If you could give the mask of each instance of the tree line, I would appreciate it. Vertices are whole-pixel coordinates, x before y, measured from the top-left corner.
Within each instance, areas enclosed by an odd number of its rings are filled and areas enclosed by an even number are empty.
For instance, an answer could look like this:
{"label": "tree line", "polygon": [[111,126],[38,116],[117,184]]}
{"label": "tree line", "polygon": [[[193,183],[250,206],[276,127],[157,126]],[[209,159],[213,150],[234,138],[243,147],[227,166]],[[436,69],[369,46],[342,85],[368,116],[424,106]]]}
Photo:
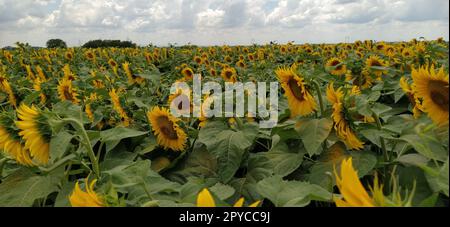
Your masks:
{"label": "tree line", "polygon": [[[137,46],[136,44],[130,41],[112,40],[103,40],[99,39],[97,40],[91,40],[82,45],[83,48],[102,48],[107,47],[126,48],[133,48]],[[46,44],[47,48],[67,48],[67,46],[66,42],[60,39],[49,39]]]}

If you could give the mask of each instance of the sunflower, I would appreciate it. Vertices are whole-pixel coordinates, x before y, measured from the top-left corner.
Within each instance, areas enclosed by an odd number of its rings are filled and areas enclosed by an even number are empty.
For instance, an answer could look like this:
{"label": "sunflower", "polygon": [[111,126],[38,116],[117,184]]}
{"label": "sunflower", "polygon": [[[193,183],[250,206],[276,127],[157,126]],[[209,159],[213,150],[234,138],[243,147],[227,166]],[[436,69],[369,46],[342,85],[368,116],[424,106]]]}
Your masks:
{"label": "sunflower", "polygon": [[94,52],[89,50],[90,51],[86,51],[85,54],[85,56],[88,60],[95,61],[96,57]]}
{"label": "sunflower", "polygon": [[210,68],[209,72],[212,77],[216,77],[217,76],[217,72],[216,69],[212,68]]}
{"label": "sunflower", "polygon": [[237,62],[236,65],[237,67],[244,68],[246,67],[246,65],[244,61],[241,60]]}
{"label": "sunflower", "polygon": [[79,185],[79,182],[77,181],[74,189],[69,197],[69,200],[72,207],[104,207],[108,205],[105,202],[103,197],[94,191],[94,186],[97,180],[93,180],[90,184],[87,178],[85,180],[85,191],[82,190]]}
{"label": "sunflower", "polygon": [[237,73],[235,69],[231,67],[225,67],[221,72],[221,76],[225,82],[236,82],[237,80]]}
{"label": "sunflower", "polygon": [[32,166],[34,165],[31,158],[29,150],[25,148],[21,140],[19,135],[19,131],[14,126],[14,119],[9,115],[4,113],[0,115],[0,150],[2,150],[16,160],[20,164],[27,166]]}
{"label": "sunflower", "polygon": [[193,60],[195,60],[193,61],[200,65],[201,63],[202,65],[203,61],[201,57],[197,56],[195,56]]}
{"label": "sunflower", "polygon": [[109,58],[108,63],[113,70],[113,72],[117,75],[118,66],[117,62],[112,59],[110,59]]}
{"label": "sunflower", "polygon": [[64,79],[72,81],[77,79],[75,74],[71,71],[70,67],[67,63],[66,65],[64,65],[63,69],[64,77],[63,77]]}
{"label": "sunflower", "polygon": [[402,77],[399,82],[400,86],[407,96],[411,103],[413,107],[413,116],[416,118],[418,118],[423,111],[423,109],[422,102],[420,101],[418,97],[407,82],[405,77]]}
{"label": "sunflower", "polygon": [[379,43],[378,42],[375,46],[375,50],[380,51],[384,51],[386,47],[386,44],[383,42]]}
{"label": "sunflower", "polygon": [[130,63],[128,62],[126,62],[122,64],[122,66],[127,76],[129,85],[131,85],[137,82],[136,80],[136,76],[134,76],[132,71],[130,67]]}
{"label": "sunflower", "polygon": [[414,53],[412,49],[410,48],[404,48],[401,53],[403,54],[401,55],[405,58],[410,58],[414,57]]}
{"label": "sunflower", "polygon": [[395,50],[394,46],[390,45],[388,45],[384,48],[384,52],[386,56],[393,57],[395,55],[396,49]]}
{"label": "sunflower", "polygon": [[27,77],[32,80],[35,78],[34,72],[33,71],[30,65],[25,65],[25,66],[27,73]]}
{"label": "sunflower", "polygon": [[291,113],[291,117],[302,116],[309,115],[317,109],[317,105],[315,100],[306,87],[306,85],[303,78],[296,74],[296,67],[294,64],[291,68],[283,67],[278,68],[275,72],[280,82],[283,89],[284,89],[286,98],[287,98]]}
{"label": "sunflower", "polygon": [[171,149],[177,151],[181,151],[185,148],[187,140],[187,134],[181,129],[177,123],[179,120],[170,114],[166,108],[154,107],[151,111],[147,113],[148,119],[152,127],[154,133],[157,137],[158,144],[162,146],[166,149]]}
{"label": "sunflower", "polygon": [[194,73],[192,69],[188,67],[186,67],[182,69],[181,73],[187,81],[188,80],[192,80],[194,75]]}
{"label": "sunflower", "polygon": [[47,99],[46,95],[42,92],[41,83],[42,85],[42,80],[40,78],[36,78],[34,81],[33,86],[34,90],[40,92],[39,96],[40,98],[40,102],[41,104],[45,104],[45,103]]}
{"label": "sunflower", "polygon": [[20,129],[19,135],[25,140],[25,148],[29,150],[32,157],[42,164],[47,164],[49,160],[49,147],[50,135],[48,127],[46,123],[46,118],[39,109],[34,106],[30,107],[22,103],[17,110],[17,115],[20,120],[15,122],[17,127]]}
{"label": "sunflower", "polygon": [[231,63],[232,62],[232,58],[231,57],[227,55],[228,56],[225,56],[224,60],[226,61],[224,62]]}
{"label": "sunflower", "polygon": [[374,185],[371,189],[372,193],[372,198],[368,193],[364,187],[359,179],[357,172],[353,167],[352,162],[352,157],[342,161],[340,171],[340,177],[335,167],[334,173],[336,180],[336,184],[343,198],[342,199],[334,198],[337,207],[368,207],[385,206],[385,198],[383,194],[383,186],[378,184],[378,178],[375,176]]}
{"label": "sunflower", "polygon": [[[207,188],[203,188],[198,194],[197,199],[197,207],[216,207],[216,204],[213,197]],[[234,207],[242,207],[244,204],[245,200],[242,196],[241,198],[237,200],[233,206]],[[257,207],[260,203],[260,201],[256,201],[248,206],[249,207]]]}
{"label": "sunflower", "polygon": [[[168,99],[168,103],[171,108],[177,109],[178,113],[183,115],[184,114],[189,114],[193,108],[190,96],[191,96],[190,92],[189,90],[177,89],[176,93],[170,95]],[[188,105],[184,105],[185,103],[189,103]]]}
{"label": "sunflower", "polygon": [[433,67],[429,70],[426,69],[426,67],[422,67],[418,69],[413,69],[412,73],[413,83],[413,89],[416,95],[423,100],[422,105],[423,109],[434,122],[439,125],[443,125],[448,124],[449,120],[449,76],[445,74],[443,66],[437,73]]}
{"label": "sunflower", "polygon": [[343,140],[347,147],[351,149],[359,150],[363,148],[363,142],[360,141],[355,134],[347,121],[344,110],[344,106],[343,101],[344,93],[342,92],[342,88],[335,90],[332,82],[327,89],[327,98],[329,102],[333,105],[333,110],[332,117],[334,124],[334,128],[338,137]]}
{"label": "sunflower", "polygon": [[58,92],[58,97],[59,95],[60,100],[65,101],[69,101],[75,104],[81,103],[80,102],[80,101],[77,97],[78,95],[75,88],[73,88],[72,83],[72,81],[65,78],[63,78],[63,79],[59,81],[59,84],[57,88]]}
{"label": "sunflower", "polygon": [[73,53],[69,51],[67,51],[64,56],[65,56],[66,59],[70,61],[73,59]]}
{"label": "sunflower", "polygon": [[36,70],[38,74],[39,79],[43,80],[41,81],[45,81],[47,80],[45,75],[44,72],[40,66],[36,66]]}
{"label": "sunflower", "polygon": [[130,120],[126,112],[123,108],[120,102],[120,98],[114,88],[112,88],[109,93],[110,98],[113,105],[113,109],[118,113],[124,126],[129,126]]}
{"label": "sunflower", "polygon": [[386,73],[387,71],[383,69],[379,68],[371,68],[374,67],[387,67],[387,65],[380,57],[373,55],[366,60],[366,67],[374,73],[377,77],[381,77],[381,75]]}
{"label": "sunflower", "polygon": [[0,90],[4,92],[8,95],[8,99],[10,104],[11,105],[15,108],[17,105],[17,101],[16,96],[15,96],[12,88],[10,84],[7,79],[1,76],[0,77]]}
{"label": "sunflower", "polygon": [[330,69],[332,75],[339,76],[343,75],[347,72],[347,68],[345,64],[343,64],[343,63],[340,59],[336,58],[332,58],[328,60],[326,64],[326,67]]}

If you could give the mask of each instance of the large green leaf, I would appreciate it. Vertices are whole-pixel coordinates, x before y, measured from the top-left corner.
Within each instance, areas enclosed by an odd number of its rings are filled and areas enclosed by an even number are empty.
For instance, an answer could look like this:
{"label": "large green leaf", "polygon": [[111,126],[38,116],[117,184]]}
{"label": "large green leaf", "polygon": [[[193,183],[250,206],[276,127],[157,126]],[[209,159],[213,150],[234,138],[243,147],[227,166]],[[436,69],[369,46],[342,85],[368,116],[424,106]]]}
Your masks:
{"label": "large green leaf", "polygon": [[58,185],[61,179],[61,178],[55,175],[36,175],[29,170],[22,168],[13,173],[4,180],[0,185],[0,206],[5,207],[17,206],[24,207],[32,206],[36,199],[41,199],[58,190]]}
{"label": "large green leaf", "polygon": [[404,135],[400,137],[400,139],[409,143],[417,152],[430,159],[432,159],[440,161],[444,161],[447,159],[448,155],[448,150],[445,149],[440,142],[435,139],[428,136],[413,134],[407,134],[409,135]]}
{"label": "large green leaf", "polygon": [[323,118],[321,119],[314,119],[300,120],[297,124],[299,125],[296,129],[300,135],[306,150],[310,156],[320,154],[321,149],[319,149],[321,145],[325,140],[328,136],[331,131],[333,125],[333,121],[327,118]]}
{"label": "large green leaf", "polygon": [[52,161],[59,159],[64,155],[69,146],[70,142],[73,137],[73,135],[65,131],[60,131],[60,132],[51,138],[50,145],[50,156]]}
{"label": "large green leaf", "polygon": [[245,176],[241,178],[236,178],[232,180],[229,184],[233,186],[236,190],[236,192],[242,195],[246,198],[252,201],[260,200],[262,196],[257,193],[257,183],[262,180],[273,175],[273,167],[268,158],[264,154],[260,153],[254,154],[250,153],[248,160],[247,167],[247,172]]}
{"label": "large green leaf", "polygon": [[257,184],[257,191],[264,197],[270,200],[275,206],[280,207],[288,206],[291,207],[301,207],[305,206],[309,204],[311,200],[324,201],[331,201],[332,194],[318,185],[311,184],[306,182],[296,181],[287,181],[283,180],[281,176],[276,175],[265,179],[261,181]]}
{"label": "large green leaf", "polygon": [[205,146],[202,143],[201,146],[197,146],[198,142],[192,152],[187,155],[187,158],[174,169],[166,175],[169,179],[174,180],[180,182],[185,182],[190,177],[202,177],[217,178],[217,160],[215,156],[207,151]]}
{"label": "large green leaf", "polygon": [[303,158],[305,154],[304,150],[301,146],[297,146],[291,149],[286,142],[280,140],[279,135],[274,135],[272,141],[272,147],[269,152],[260,153],[263,155],[270,161],[274,174],[283,176],[283,177],[288,175],[294,171],[300,166],[303,161]]}
{"label": "large green leaf", "polygon": [[239,168],[246,150],[252,145],[258,133],[258,124],[245,124],[242,129],[238,130],[224,129],[224,122],[209,122],[205,127],[200,130],[198,141],[206,145],[207,149],[218,158],[218,166],[219,176],[223,182],[228,182]]}
{"label": "large green leaf", "polygon": [[340,162],[345,158],[352,157],[353,166],[357,171],[359,177],[363,177],[372,170],[375,166],[377,162],[376,158],[373,154],[366,152],[346,152],[337,155],[335,154],[331,155],[334,156],[332,160],[320,160],[313,165],[308,176],[308,180],[312,183],[319,185],[328,189],[335,184],[334,179],[332,183],[329,174],[334,174],[334,169],[339,170],[340,166]]}
{"label": "large green leaf", "polygon": [[146,134],[147,132],[140,131],[133,129],[122,127],[117,127],[115,128],[103,131],[102,130],[100,134],[102,142],[104,142],[106,146],[106,150],[109,151],[113,149],[122,139],[140,136]]}

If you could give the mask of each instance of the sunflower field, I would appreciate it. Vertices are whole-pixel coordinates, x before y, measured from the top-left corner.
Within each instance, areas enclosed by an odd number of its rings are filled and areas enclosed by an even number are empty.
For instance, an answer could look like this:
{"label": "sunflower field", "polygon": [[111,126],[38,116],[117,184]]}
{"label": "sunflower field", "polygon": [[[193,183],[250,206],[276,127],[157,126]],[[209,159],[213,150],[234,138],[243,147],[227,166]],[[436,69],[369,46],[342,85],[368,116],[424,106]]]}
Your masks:
{"label": "sunflower field", "polygon": [[[449,190],[449,76],[448,43],[442,39],[434,40],[415,39],[408,42],[357,41],[353,43],[325,44],[275,44],[244,46],[199,46],[116,48],[73,48],[39,49],[23,46],[10,50],[0,50],[0,206],[69,207],[118,207],[157,207],[192,206],[245,207],[420,206],[448,206]],[[174,117],[169,110],[170,102],[183,94],[169,92],[173,82],[191,83],[195,74],[200,74],[203,82],[279,82],[278,124],[272,128],[261,128],[258,123],[264,118],[248,114],[244,117]]]}

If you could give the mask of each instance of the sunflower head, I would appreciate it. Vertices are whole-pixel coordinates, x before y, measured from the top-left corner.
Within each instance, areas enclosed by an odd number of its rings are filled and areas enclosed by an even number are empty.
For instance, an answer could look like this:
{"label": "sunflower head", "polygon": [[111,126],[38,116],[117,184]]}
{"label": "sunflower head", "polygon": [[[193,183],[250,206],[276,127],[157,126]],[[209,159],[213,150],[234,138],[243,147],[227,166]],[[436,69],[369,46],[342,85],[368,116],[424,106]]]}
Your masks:
{"label": "sunflower head", "polygon": [[291,117],[302,116],[309,115],[317,109],[317,105],[315,99],[310,93],[303,78],[296,74],[296,65],[294,65],[290,67],[282,67],[278,68],[275,72],[280,82],[282,87],[285,92],[284,96],[285,95],[288,100],[289,107],[291,112]]}
{"label": "sunflower head", "polygon": [[326,66],[330,71],[331,74],[336,76],[340,76],[345,74],[347,71],[346,65],[344,64],[343,63],[340,59],[336,58],[332,58],[327,61]]}
{"label": "sunflower head", "polygon": [[188,67],[186,67],[182,69],[181,73],[187,81],[188,80],[192,80],[194,73],[192,69]]}
{"label": "sunflower head", "polygon": [[221,76],[225,82],[235,82],[237,77],[237,73],[235,69],[231,67],[225,67],[221,72]]}
{"label": "sunflower head", "polygon": [[85,53],[85,57],[89,60],[94,60],[95,58],[95,53],[94,52],[89,50],[90,51],[86,51]]}
{"label": "sunflower head", "polygon": [[333,112],[331,116],[333,120],[334,124],[334,128],[338,137],[344,142],[349,149],[353,149],[358,150],[362,149],[364,143],[360,141],[351,127],[351,123],[348,118],[346,113],[346,109],[344,103],[344,94],[341,87],[335,90],[332,82],[328,87],[326,92],[328,101],[332,104]]}
{"label": "sunflower head", "polygon": [[1,150],[14,159],[20,164],[27,166],[33,166],[34,164],[32,161],[29,150],[25,148],[24,143],[19,134],[20,131],[15,127],[14,121],[16,120],[15,116],[9,112],[4,112],[0,114],[0,150]]}
{"label": "sunflower head", "polygon": [[109,59],[108,61],[108,65],[109,64],[111,68],[117,68],[118,66],[117,62],[115,60],[111,59]]}
{"label": "sunflower head", "polygon": [[434,122],[439,125],[444,125],[448,124],[449,120],[449,76],[444,71],[443,66],[437,73],[432,65],[428,71],[427,66],[417,69],[413,69],[412,72],[413,83],[412,88],[418,98],[420,98],[424,101],[422,103],[423,109]]}
{"label": "sunflower head", "polygon": [[15,124],[20,130],[19,134],[25,142],[25,148],[29,149],[31,156],[41,164],[47,164],[49,160],[49,144],[51,136],[51,131],[48,122],[47,117],[43,113],[43,112],[34,106],[28,106],[22,103],[17,110],[17,114],[19,119]]}
{"label": "sunflower head", "polygon": [[59,95],[60,100],[65,101],[69,101],[75,104],[81,103],[80,102],[80,101],[77,96],[79,96],[78,95],[75,88],[73,88],[72,83],[72,81],[65,78],[63,78],[63,79],[59,81],[59,84],[57,88],[58,92],[58,97]]}
{"label": "sunflower head", "polygon": [[[376,75],[379,77],[387,72],[385,69],[381,69],[384,67],[387,67],[387,65],[384,60],[382,60],[379,56],[371,55],[366,61],[366,67]],[[376,68],[373,68],[374,67]]]}
{"label": "sunflower head", "polygon": [[340,167],[340,173],[339,175],[335,167],[334,172],[336,184],[343,198],[339,199],[335,198],[334,201],[338,207],[372,207],[376,206],[375,202],[369,195],[360,181],[357,171],[353,167],[352,162],[352,158],[348,158],[350,159],[343,160]]}
{"label": "sunflower head", "polygon": [[153,132],[157,136],[157,140],[158,144],[166,149],[171,149],[177,151],[183,151],[185,147],[187,139],[186,133],[182,130],[178,124],[179,119],[176,118],[169,113],[167,109],[158,107],[154,107],[151,111],[147,113],[148,119],[152,127]]}
{"label": "sunflower head", "polygon": [[69,197],[69,201],[70,201],[72,207],[104,207],[107,205],[103,197],[94,191],[94,187],[97,180],[94,180],[90,183],[87,177],[85,180],[85,190],[82,190],[79,184],[79,181],[76,182],[75,187]]}

